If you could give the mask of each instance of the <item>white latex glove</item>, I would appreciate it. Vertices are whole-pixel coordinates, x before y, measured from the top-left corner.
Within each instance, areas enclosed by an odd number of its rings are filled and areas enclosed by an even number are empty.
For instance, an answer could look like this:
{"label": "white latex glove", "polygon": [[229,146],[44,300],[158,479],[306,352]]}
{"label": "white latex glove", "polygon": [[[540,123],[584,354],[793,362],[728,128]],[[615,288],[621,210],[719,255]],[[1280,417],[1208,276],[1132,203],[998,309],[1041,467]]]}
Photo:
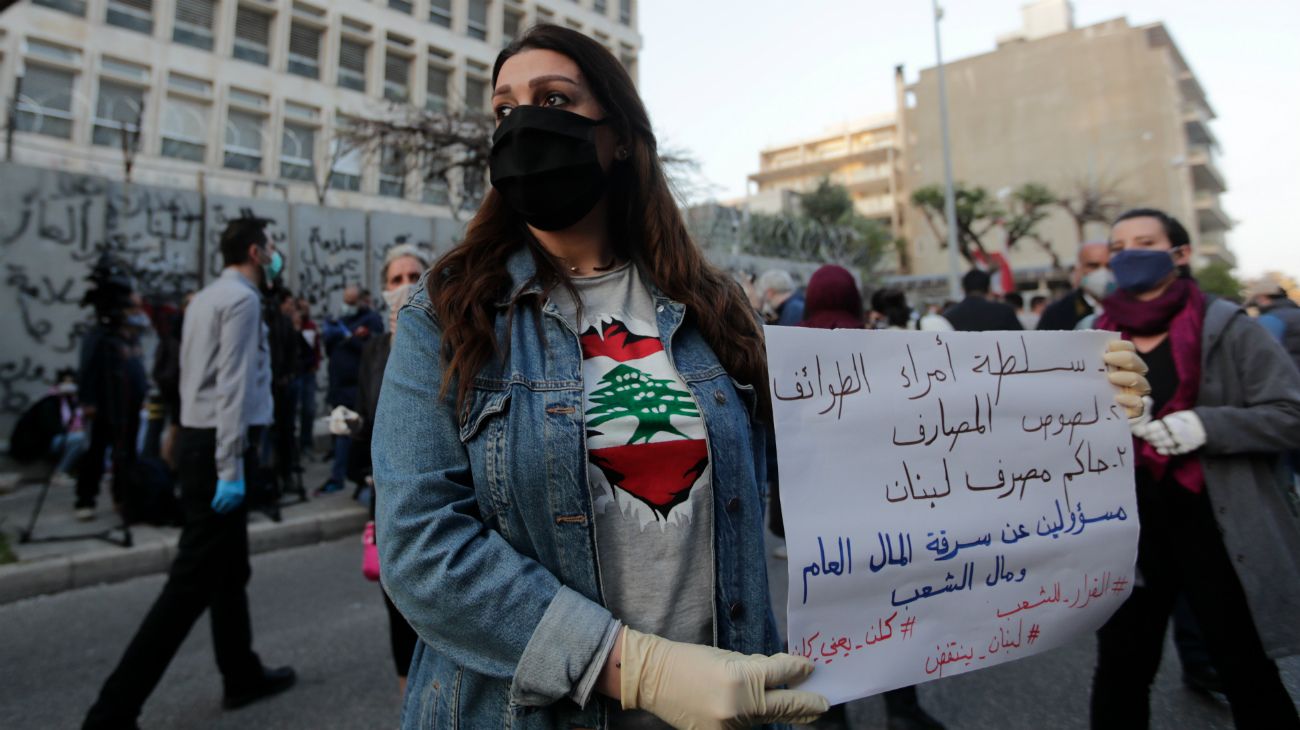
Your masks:
{"label": "white latex glove", "polygon": [[1196,450],[1205,445],[1207,437],[1203,424],[1199,417],[1191,410],[1185,410],[1172,413],[1160,419],[1153,420],[1146,424],[1132,429],[1134,435],[1145,440],[1154,447],[1159,454],[1166,456],[1174,456],[1186,454]]}
{"label": "white latex glove", "polygon": [[825,697],[811,692],[769,688],[803,678],[813,671],[813,664],[807,659],[786,654],[749,656],[708,646],[676,642],[624,628],[621,664],[621,692],[623,709],[641,709],[650,712],[679,730],[729,730],[767,723],[809,724],[830,707]]}
{"label": "white latex glove", "polygon": [[360,431],[363,421],[360,415],[350,409],[340,405],[334,408],[329,417],[329,430],[331,434],[338,436],[350,436]]}
{"label": "white latex glove", "polygon": [[1142,398],[1152,392],[1149,383],[1144,376],[1148,370],[1147,365],[1137,353],[1133,343],[1125,340],[1113,340],[1108,342],[1103,358],[1108,367],[1108,380],[1118,389],[1115,395],[1115,401],[1125,409],[1130,419],[1140,419],[1145,409]]}

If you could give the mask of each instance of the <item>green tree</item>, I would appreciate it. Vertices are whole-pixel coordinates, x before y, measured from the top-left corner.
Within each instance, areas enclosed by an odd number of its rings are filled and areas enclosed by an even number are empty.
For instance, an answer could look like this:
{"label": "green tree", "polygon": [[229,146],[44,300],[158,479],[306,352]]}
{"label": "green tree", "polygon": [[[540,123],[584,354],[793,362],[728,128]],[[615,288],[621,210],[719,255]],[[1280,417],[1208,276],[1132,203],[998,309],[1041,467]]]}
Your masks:
{"label": "green tree", "polygon": [[1216,261],[1206,265],[1195,272],[1194,276],[1199,286],[1204,292],[1218,295],[1236,302],[1241,302],[1242,285],[1232,272],[1232,267],[1224,262]]}
{"label": "green tree", "polygon": [[1057,204],[1058,198],[1046,185],[1031,182],[1022,185],[1011,192],[1003,217],[999,222],[1003,230],[1005,247],[1010,251],[1020,240],[1033,240],[1048,255],[1055,270],[1063,270],[1062,262],[1050,242],[1042,237],[1038,230],[1040,225],[1050,214],[1052,205]]}
{"label": "green tree", "polygon": [[[1049,243],[1040,236],[1037,229],[1050,213],[1050,206],[1057,204],[1057,197],[1042,183],[1028,182],[1014,189],[1003,204],[983,187],[955,183],[954,190],[956,210],[958,251],[969,263],[974,261],[976,252],[987,253],[984,238],[998,227],[1002,228],[1004,245],[1009,250],[1022,240],[1033,240],[1047,252],[1056,267],[1060,269],[1060,261]],[[942,248],[947,246],[947,232],[944,189],[942,185],[930,185],[914,190],[912,197],[913,204],[921,210],[928,226]]]}
{"label": "green tree", "polygon": [[[978,186],[971,187],[961,183],[954,183],[954,194],[956,213],[958,252],[969,262],[974,262],[974,251],[987,252],[982,238],[995,227],[1004,213],[994,197],[985,188]],[[913,192],[912,203],[921,210],[928,226],[941,247],[947,247],[947,235],[945,193],[942,185],[930,185],[919,188]]]}
{"label": "green tree", "polygon": [[800,213],[775,215],[751,214],[745,237],[747,252],[759,255],[822,263],[831,263],[857,270],[864,281],[871,280],[885,254],[898,247],[898,243],[884,226],[857,213],[851,196],[847,189],[824,178],[815,189],[800,196]]}
{"label": "green tree", "polygon": [[602,377],[599,386],[589,397],[593,405],[587,412],[587,425],[593,428],[613,420],[626,417],[636,417],[638,425],[629,443],[648,442],[656,433],[667,432],[686,438],[690,438],[671,424],[671,416],[698,417],[699,413],[692,397],[688,392],[674,388],[671,380],[653,378],[637,368],[621,363]]}

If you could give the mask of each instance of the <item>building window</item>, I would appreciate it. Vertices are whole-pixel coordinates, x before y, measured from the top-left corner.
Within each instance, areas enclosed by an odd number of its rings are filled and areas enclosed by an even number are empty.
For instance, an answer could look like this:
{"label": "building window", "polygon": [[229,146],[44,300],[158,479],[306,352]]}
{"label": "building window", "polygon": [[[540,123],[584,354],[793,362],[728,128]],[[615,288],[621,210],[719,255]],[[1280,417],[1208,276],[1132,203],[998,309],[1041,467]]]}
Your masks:
{"label": "building window", "polygon": [[403,156],[397,148],[386,145],[382,150],[379,174],[379,195],[389,197],[402,198],[405,194],[405,169]]}
{"label": "building window", "polygon": [[633,0],[619,0],[619,21],[621,24],[630,26],[632,21],[633,7]]}
{"label": "building window", "polygon": [[67,139],[71,139],[73,120],[72,112],[74,76],[72,72],[28,64],[22,80],[22,91],[17,104],[17,130]]}
{"label": "building window", "polygon": [[265,66],[269,64],[269,45],[271,16],[243,6],[237,8],[233,54],[234,58]]}
{"label": "building window", "polygon": [[554,12],[546,8],[538,7],[536,11],[537,17],[537,23],[554,23]]}
{"label": "building window", "polygon": [[86,3],[82,0],[32,0],[34,5],[44,6],[79,16],[84,17],[86,9]]}
{"label": "building window", "polygon": [[520,34],[524,21],[524,13],[507,8],[503,13],[502,38],[502,46],[508,45]]}
{"label": "building window", "polygon": [[468,0],[467,35],[472,38],[483,40],[487,39],[488,0]]}
{"label": "building window", "polygon": [[106,23],[147,34],[152,32],[153,25],[151,0],[109,0],[107,6]]}
{"label": "building window", "polygon": [[313,79],[319,79],[319,57],[321,37],[321,31],[314,27],[301,23],[293,22],[290,28],[287,69],[289,73]]}
{"label": "building window", "polygon": [[213,29],[216,7],[216,0],[177,0],[173,33],[174,42],[210,51],[213,47]]}
{"label": "building window", "polygon": [[133,149],[137,144],[144,106],[144,90],[138,87],[131,86],[108,80],[101,80],[97,97],[92,142],[97,145],[121,148],[125,143],[131,145]]}
{"label": "building window", "polygon": [[410,15],[413,11],[413,3],[409,0],[388,0],[388,7],[403,13]]}
{"label": "building window", "polygon": [[439,65],[429,64],[426,82],[426,109],[435,112],[442,112],[447,110],[451,73],[450,69]]}
{"label": "building window", "polygon": [[485,174],[483,170],[466,167],[463,171],[460,201],[461,209],[466,210],[473,210],[477,209],[486,191]]}
{"label": "building window", "polygon": [[368,46],[364,43],[342,37],[340,41],[340,50],[338,74],[338,86],[359,91],[364,93],[366,89],[366,61]]}
{"label": "building window", "polygon": [[166,99],[162,112],[161,121],[162,143],[161,152],[162,156],[202,163],[205,159],[209,124],[210,107],[206,104],[176,97],[170,96]]}
{"label": "building window", "polygon": [[449,186],[445,177],[439,176],[425,180],[423,190],[422,201],[429,204],[446,206],[450,204]]}
{"label": "building window", "polygon": [[431,23],[447,28],[450,28],[452,24],[452,0],[430,0],[430,12],[429,19]]}
{"label": "building window", "polygon": [[331,165],[330,188],[335,189],[355,192],[360,191],[361,187],[363,163],[363,150],[348,141],[345,136],[346,132],[339,131],[331,142]]}
{"label": "building window", "polygon": [[465,85],[465,110],[471,112],[482,112],[486,110],[488,101],[487,89],[489,84],[486,79],[467,74]]}
{"label": "building window", "polygon": [[607,0],[593,0],[593,9],[597,14],[605,15],[607,11]]}
{"label": "building window", "polygon": [[224,167],[237,170],[260,173],[262,168],[264,116],[234,109],[229,110],[225,130]]}
{"label": "building window", "polygon": [[314,159],[316,131],[314,127],[286,122],[283,132],[280,156],[280,176],[286,179],[310,182],[315,181]]}
{"label": "building window", "polygon": [[626,45],[621,45],[619,56],[620,61],[630,75],[635,75],[636,63],[637,60],[634,48]]}
{"label": "building window", "polygon": [[408,57],[396,54],[390,50],[385,55],[385,66],[384,99],[395,102],[404,102],[408,100],[410,95],[409,83],[410,67],[410,61]]}

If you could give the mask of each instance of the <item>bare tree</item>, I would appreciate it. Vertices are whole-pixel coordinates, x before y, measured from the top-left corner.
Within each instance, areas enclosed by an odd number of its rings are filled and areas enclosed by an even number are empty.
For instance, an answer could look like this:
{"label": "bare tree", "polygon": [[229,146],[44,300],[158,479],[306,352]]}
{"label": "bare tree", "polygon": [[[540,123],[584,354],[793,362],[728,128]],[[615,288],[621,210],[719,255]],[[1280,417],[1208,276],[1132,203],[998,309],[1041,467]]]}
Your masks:
{"label": "bare tree", "polygon": [[712,198],[716,195],[720,187],[706,178],[702,174],[700,162],[688,148],[671,145],[661,145],[659,152],[660,162],[679,206],[686,208]]}
{"label": "bare tree", "polygon": [[1124,197],[1120,194],[1118,181],[1107,179],[1095,180],[1090,177],[1076,179],[1070,193],[1058,197],[1055,204],[1066,212],[1075,223],[1077,242],[1081,246],[1085,241],[1085,224],[1092,222],[1108,224],[1118,215],[1125,205]]}
{"label": "bare tree", "polygon": [[380,117],[358,120],[349,126],[336,131],[335,158],[317,191],[322,201],[331,181],[335,164],[343,156],[360,149],[369,161],[378,160],[381,165],[396,165],[403,176],[416,171],[424,183],[442,182],[457,190],[460,204],[452,206],[453,216],[458,218],[458,210],[473,208],[483,194],[494,126],[491,117],[481,112],[440,112],[401,106]]}

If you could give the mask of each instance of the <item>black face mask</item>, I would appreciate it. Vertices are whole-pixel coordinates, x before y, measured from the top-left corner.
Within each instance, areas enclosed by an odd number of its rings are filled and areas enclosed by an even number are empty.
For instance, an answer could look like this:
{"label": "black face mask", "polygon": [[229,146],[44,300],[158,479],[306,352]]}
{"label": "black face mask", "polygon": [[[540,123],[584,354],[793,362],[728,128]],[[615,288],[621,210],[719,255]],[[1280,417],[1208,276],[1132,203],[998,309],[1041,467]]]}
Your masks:
{"label": "black face mask", "polygon": [[606,177],[598,159],[595,141],[597,128],[606,120],[594,120],[566,111],[530,105],[517,107],[503,120],[494,135],[490,158],[491,183],[500,193],[507,204],[531,226],[546,231],[562,230],[575,224],[591,211],[605,193]]}

